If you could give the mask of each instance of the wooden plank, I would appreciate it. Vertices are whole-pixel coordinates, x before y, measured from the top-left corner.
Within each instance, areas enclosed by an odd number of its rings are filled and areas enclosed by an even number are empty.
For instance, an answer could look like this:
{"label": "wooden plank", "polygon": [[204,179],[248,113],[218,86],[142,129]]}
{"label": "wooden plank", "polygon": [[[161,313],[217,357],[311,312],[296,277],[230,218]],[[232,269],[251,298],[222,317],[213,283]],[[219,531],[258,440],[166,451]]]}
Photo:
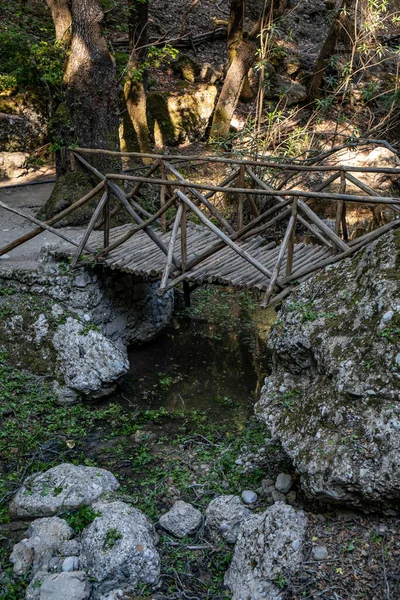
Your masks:
{"label": "wooden plank", "polygon": [[[123,193],[117,185],[113,182],[109,180],[108,184],[110,191],[118,198],[134,221],[134,222],[141,226],[144,222],[134,210],[131,206]],[[145,226],[144,231],[155,244],[167,255],[168,251],[166,245],[160,240],[158,235],[153,230],[150,226]],[[81,163],[90,171],[103,181],[107,178],[78,154],[75,154]],[[173,256],[173,261],[176,266],[180,267],[179,263]]]}
{"label": "wooden plank", "polygon": [[227,236],[216,227],[181,191],[176,191],[180,199],[187,204],[190,209],[198,216],[203,223],[221,239],[225,244],[229,246],[237,253],[244,257],[250,263],[267,276],[270,278],[271,272],[263,267],[259,262],[255,260],[245,251],[241,247],[236,244]]}
{"label": "wooden plank", "polygon": [[[237,231],[241,230],[243,226],[243,202],[244,194],[239,192],[238,197],[238,203],[237,226]],[[245,165],[240,165],[238,181],[238,187],[243,189],[245,186]]]}
{"label": "wooden plank", "polygon": [[[174,160],[197,161],[219,163],[225,163],[241,165],[242,164],[252,166],[261,166],[289,171],[320,172],[345,170],[347,172],[382,173],[400,175],[400,168],[380,168],[356,166],[334,165],[312,166],[289,163],[280,163],[273,160],[268,161],[260,160],[248,160],[199,155],[168,155],[168,160]],[[148,153],[126,152],[121,152],[99,149],[77,148],[68,148],[71,150],[84,154],[101,154],[115,156],[126,156],[164,160],[166,155]]]}
{"label": "wooden plank", "polygon": [[99,203],[95,209],[85,232],[82,237],[75,255],[74,256],[71,263],[71,267],[75,268],[85,247],[91,233],[95,225],[98,218],[102,212],[108,200],[108,190],[106,189],[103,194],[101,198]]}

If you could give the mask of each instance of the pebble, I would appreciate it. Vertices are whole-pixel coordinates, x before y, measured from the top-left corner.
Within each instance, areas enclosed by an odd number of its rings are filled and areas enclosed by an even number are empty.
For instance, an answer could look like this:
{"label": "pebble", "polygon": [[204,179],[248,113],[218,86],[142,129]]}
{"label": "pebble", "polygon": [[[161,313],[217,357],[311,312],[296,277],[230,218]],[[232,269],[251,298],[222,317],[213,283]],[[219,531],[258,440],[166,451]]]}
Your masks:
{"label": "pebble", "polygon": [[381,322],[386,323],[392,320],[392,319],[394,315],[394,311],[390,310],[385,313],[384,314],[382,317]]}
{"label": "pebble", "polygon": [[313,548],[312,555],[315,560],[326,560],[328,556],[328,549],[324,546],[317,546]]}
{"label": "pebble", "polygon": [[287,501],[285,494],[282,493],[275,489],[272,492],[272,498],[274,501],[275,502],[282,502],[286,505]]}
{"label": "pebble", "polygon": [[64,559],[62,566],[62,571],[65,572],[70,572],[78,570],[79,566],[79,561],[78,557],[74,556],[71,556]]}
{"label": "pebble", "polygon": [[282,493],[287,493],[291,490],[293,482],[292,478],[289,474],[281,473],[277,477],[276,481],[275,486],[278,491]]}
{"label": "pebble", "polygon": [[291,490],[286,496],[287,503],[290,505],[292,505],[295,503],[296,499],[296,492],[293,490]]}
{"label": "pebble", "polygon": [[237,465],[241,465],[243,464],[243,460],[239,458],[235,460],[235,464]]}
{"label": "pebble", "polygon": [[258,497],[256,493],[250,490],[244,490],[242,493],[242,500],[247,504],[252,504],[256,502]]}

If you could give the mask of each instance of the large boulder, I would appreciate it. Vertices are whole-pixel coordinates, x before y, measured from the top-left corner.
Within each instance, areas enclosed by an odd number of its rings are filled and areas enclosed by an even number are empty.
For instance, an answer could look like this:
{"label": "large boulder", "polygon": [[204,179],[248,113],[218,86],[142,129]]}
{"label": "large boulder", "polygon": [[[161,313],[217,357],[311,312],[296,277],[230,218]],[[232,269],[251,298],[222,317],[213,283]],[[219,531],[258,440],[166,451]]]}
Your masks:
{"label": "large boulder", "polygon": [[305,513],[282,503],[278,502],[261,514],[255,515],[248,519],[242,524],[231,564],[225,576],[225,583],[232,592],[232,600],[281,600],[284,596],[282,588],[278,586],[278,581],[282,585],[288,575],[295,572],[303,560],[303,546],[307,525],[307,519]]}
{"label": "large boulder", "polygon": [[234,495],[225,495],[217,497],[212,500],[206,510],[206,517],[205,526],[207,534],[213,542],[219,542],[224,541],[228,543],[234,544],[237,540],[241,525],[243,521],[250,517],[252,513],[250,509],[243,505],[239,497]]}
{"label": "large boulder", "polygon": [[173,291],[160,299],[157,294],[157,284],[146,284],[127,274],[93,269],[87,266],[71,272],[67,264],[54,261],[49,248],[43,248],[41,255],[32,257],[35,261],[31,267],[6,258],[0,261],[0,286],[4,292],[0,297],[0,351],[6,352],[10,363],[28,369],[33,373],[53,380],[58,401],[66,405],[78,401],[82,396],[97,398],[108,394],[115,389],[117,380],[128,371],[127,345],[131,343],[149,341],[170,321],[173,308]]}
{"label": "large boulder", "polygon": [[299,286],[298,291],[285,301],[269,338],[273,359],[272,374],[266,379],[256,411],[279,440],[301,475],[301,482],[307,493],[321,499],[357,507],[397,509],[400,492],[400,362],[400,232],[396,231],[367,246],[350,259],[331,267]]}
{"label": "large boulder", "polygon": [[27,173],[26,166],[28,157],[29,159],[29,154],[22,152],[0,152],[0,180],[5,179],[9,179],[19,177]]}
{"label": "large boulder", "polygon": [[177,145],[181,143],[200,139],[205,135],[214,107],[218,91],[216,86],[207,84],[197,84],[186,88],[182,91],[178,91],[168,94],[164,92],[150,91],[147,96],[147,104],[150,125],[154,130],[154,135],[156,142],[162,145]]}
{"label": "large boulder", "polygon": [[52,516],[65,511],[76,509],[82,506],[89,505],[96,501],[103,493],[114,491],[119,488],[119,483],[111,472],[95,467],[77,466],[72,464],[64,463],[52,468],[45,472],[28,477],[11,502],[9,508],[10,516],[18,518],[24,518]]}
{"label": "large boulder", "polygon": [[80,558],[83,567],[91,578],[95,578],[93,599],[98,600],[103,595],[115,589],[134,591],[139,584],[153,584],[157,581],[160,574],[160,559],[155,546],[157,539],[153,526],[142,512],[122,502],[98,502],[93,505],[94,511],[102,513],[82,533],[82,550]]}

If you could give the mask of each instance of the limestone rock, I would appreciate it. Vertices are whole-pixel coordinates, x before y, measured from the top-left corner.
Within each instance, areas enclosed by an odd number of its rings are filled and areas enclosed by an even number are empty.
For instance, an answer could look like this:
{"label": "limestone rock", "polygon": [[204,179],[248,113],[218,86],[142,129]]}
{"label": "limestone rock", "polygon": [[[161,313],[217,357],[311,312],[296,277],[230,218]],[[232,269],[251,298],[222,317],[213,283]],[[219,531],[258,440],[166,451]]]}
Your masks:
{"label": "limestone rock", "polygon": [[176,537],[180,538],[194,533],[198,530],[201,524],[202,520],[201,512],[190,504],[179,500],[173,506],[169,511],[160,517],[159,522],[162,527]]}
{"label": "limestone rock", "polygon": [[40,600],[85,600],[89,598],[90,594],[91,586],[88,580],[86,573],[78,571],[66,572],[51,575],[45,578],[40,588]]}
{"label": "limestone rock", "polygon": [[94,585],[94,599],[98,600],[102,595],[116,588],[126,589],[134,589],[139,583],[150,584],[157,582],[160,572],[160,559],[155,546],[157,539],[153,526],[142,512],[122,502],[98,502],[93,505],[93,509],[101,513],[82,533],[82,550],[80,558],[80,563],[89,576],[98,580]]}
{"label": "limestone rock", "polygon": [[236,542],[241,524],[253,514],[246,506],[244,506],[241,502],[239,497],[234,495],[225,495],[217,497],[211,501],[206,510],[206,516],[205,525],[208,536],[215,542],[219,542],[222,539],[231,544]]}
{"label": "limestone rock", "polygon": [[52,468],[45,472],[28,477],[11,502],[9,507],[10,515],[17,518],[37,517],[54,515],[61,511],[76,509],[81,506],[88,505],[95,501],[106,491],[114,491],[119,488],[119,484],[113,474],[103,469],[92,467],[81,466],[65,463]]}
{"label": "limestone rock", "polygon": [[71,388],[86,395],[97,396],[102,396],[115,390],[115,382],[128,371],[129,365],[126,353],[119,348],[99,331],[95,330],[85,331],[85,326],[76,319],[69,317],[66,322],[58,327],[53,338],[53,345],[56,350],[63,369],[66,385]]}
{"label": "limestone rock", "polygon": [[280,473],[277,478],[275,485],[276,489],[280,492],[284,494],[288,493],[291,490],[293,481],[291,475],[283,473]]}
{"label": "limestone rock", "polygon": [[65,541],[70,539],[73,535],[73,531],[66,521],[57,517],[45,518],[35,520],[30,526],[27,531],[27,537],[14,546],[10,559],[13,566],[14,573],[18,576],[23,576],[32,568],[35,572],[40,568],[47,568],[48,564],[54,553],[58,552]]}
{"label": "limestone rock", "polygon": [[[400,286],[398,272],[400,256],[400,231],[385,236],[363,249],[354,257],[329,268],[300,285],[297,292],[283,303],[278,323],[270,333],[269,344],[273,357],[273,373],[266,379],[256,411],[278,439],[300,473],[303,488],[311,495],[329,501],[357,507],[397,509],[400,489],[400,366],[398,362],[400,321]],[[393,317],[387,323],[383,317],[393,311]]]}
{"label": "limestone rock", "polygon": [[307,524],[306,514],[281,503],[277,503],[261,514],[252,516],[243,523],[236,544],[232,562],[225,576],[225,583],[230,589],[232,593],[232,600],[279,600],[283,598],[283,592],[275,583],[278,577],[294,573],[303,560],[302,546],[304,541]]}
{"label": "limestone rock", "polygon": [[155,337],[169,321],[173,310],[173,290],[161,299],[157,294],[158,284],[137,283],[131,275],[104,270],[96,272],[87,266],[71,272],[66,264],[54,261],[54,248],[45,245],[39,261],[35,257],[31,268],[0,260],[0,287],[9,289],[12,293],[1,298],[5,316],[0,321],[0,345],[7,350],[9,364],[19,366],[23,363],[25,368],[35,374],[53,379],[53,384],[59,403],[67,406],[80,400],[84,393],[92,397],[99,397],[108,393],[114,388],[115,380],[125,373],[128,366],[127,349],[128,344],[147,341]]}
{"label": "limestone rock", "polygon": [[27,172],[26,165],[29,154],[22,152],[0,152],[0,180],[9,178],[9,179],[22,176]]}
{"label": "limestone rock", "polygon": [[257,493],[253,492],[255,491],[248,490],[244,490],[241,495],[243,500],[246,504],[252,504],[256,502],[257,500]]}
{"label": "limestone rock", "polygon": [[154,134],[157,141],[164,145],[175,145],[185,142],[200,139],[204,136],[214,109],[215,102],[217,95],[217,89],[215,85],[205,84],[198,84],[189,87],[181,93],[177,92],[167,95],[163,92],[150,91],[147,96],[147,103],[150,124],[154,127]]}

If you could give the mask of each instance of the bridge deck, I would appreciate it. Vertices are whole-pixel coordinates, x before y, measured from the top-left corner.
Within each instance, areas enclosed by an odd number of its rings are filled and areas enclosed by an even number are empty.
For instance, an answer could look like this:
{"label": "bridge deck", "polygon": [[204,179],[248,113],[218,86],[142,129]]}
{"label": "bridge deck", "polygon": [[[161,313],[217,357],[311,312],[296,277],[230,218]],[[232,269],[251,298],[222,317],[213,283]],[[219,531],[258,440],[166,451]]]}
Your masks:
{"label": "bridge deck", "polygon": [[[256,289],[264,291],[268,288],[269,279],[247,261],[228,247],[224,248],[192,269],[185,279],[192,284],[211,283],[229,286],[239,289]],[[112,251],[100,262],[109,268],[139,276],[143,279],[160,279],[165,266],[165,255],[142,230]],[[267,244],[264,238],[257,236],[248,241],[237,241],[237,245],[244,249],[266,267],[272,270],[276,262],[280,247],[274,243]],[[218,242],[218,237],[206,228],[190,223],[187,230],[188,261]],[[330,255],[330,251],[325,247],[301,243],[294,246],[293,274],[312,259],[322,260]],[[112,243],[130,230],[134,225],[124,225],[110,230],[110,243]],[[93,232],[88,241],[92,247],[101,249],[103,241],[103,232]],[[171,234],[157,231],[160,239],[168,246]],[[180,231],[176,238],[175,255],[180,260]],[[73,254],[74,250],[69,251],[61,247],[59,254],[65,257]],[[286,254],[280,270],[282,276],[286,271]],[[176,276],[181,273],[176,269]]]}

